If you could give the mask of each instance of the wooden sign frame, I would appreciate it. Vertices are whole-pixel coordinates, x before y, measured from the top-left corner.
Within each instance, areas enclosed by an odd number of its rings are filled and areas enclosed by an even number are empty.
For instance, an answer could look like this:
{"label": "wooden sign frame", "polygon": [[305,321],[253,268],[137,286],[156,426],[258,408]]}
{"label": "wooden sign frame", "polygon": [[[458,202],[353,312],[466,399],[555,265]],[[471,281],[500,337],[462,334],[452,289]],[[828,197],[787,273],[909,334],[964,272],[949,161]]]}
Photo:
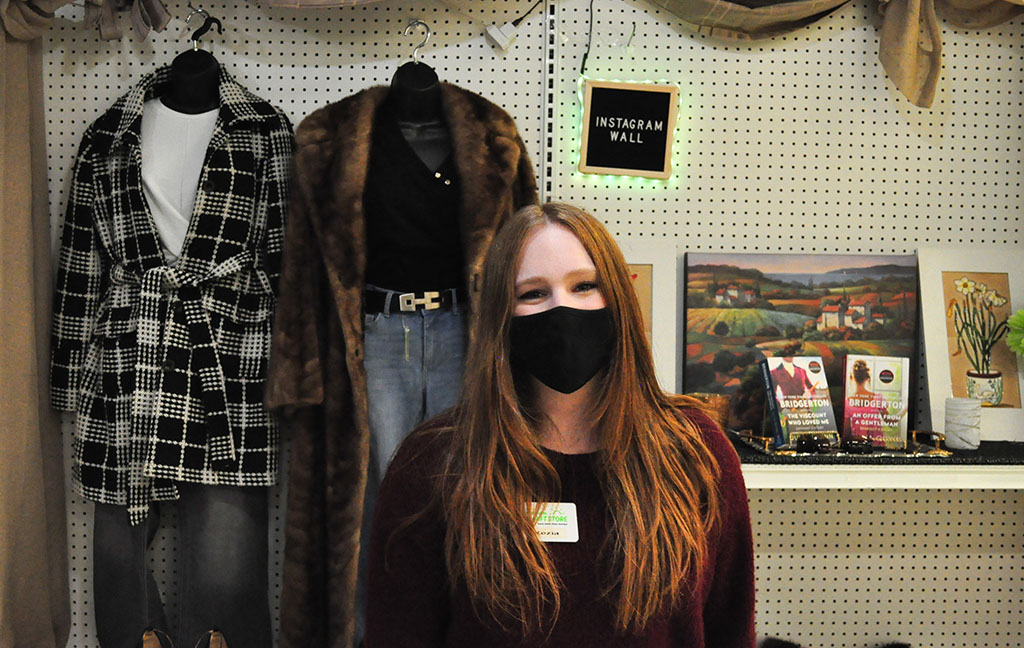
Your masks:
{"label": "wooden sign frame", "polygon": [[[579,169],[582,173],[633,176],[667,180],[671,175],[671,154],[678,108],[678,87],[674,85],[591,80],[586,80],[584,84],[582,133]],[[660,170],[652,170],[609,166],[589,165],[587,161],[590,144],[590,129],[592,102],[594,89],[610,89],[651,93],[663,93],[669,95],[669,102],[663,162]]]}

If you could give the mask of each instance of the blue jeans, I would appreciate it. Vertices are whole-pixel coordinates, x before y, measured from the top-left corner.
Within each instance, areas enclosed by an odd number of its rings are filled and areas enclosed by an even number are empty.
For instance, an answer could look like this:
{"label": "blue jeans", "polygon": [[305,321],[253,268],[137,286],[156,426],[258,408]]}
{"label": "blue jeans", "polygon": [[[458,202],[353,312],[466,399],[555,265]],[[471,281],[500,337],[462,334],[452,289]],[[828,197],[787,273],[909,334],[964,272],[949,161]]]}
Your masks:
{"label": "blue jeans", "polygon": [[270,648],[272,643],[268,593],[268,488],[223,486],[179,483],[178,518],[178,567],[179,581],[178,614],[174,628],[167,624],[157,585],[147,566],[146,553],[158,527],[158,507],[153,507],[145,524],[130,526],[125,506],[95,504],[93,581],[97,637],[102,648],[137,648],[145,628],[152,627],[171,636],[176,646],[194,647],[210,629],[219,629],[230,648]]}
{"label": "blue jeans", "polygon": [[468,318],[465,309],[456,305],[450,309],[398,311],[398,293],[393,293],[388,312],[364,315],[364,365],[367,377],[370,437],[370,452],[362,528],[357,591],[357,641],[363,637],[366,584],[366,562],[378,489],[390,461],[400,444],[416,425],[454,405],[461,389],[467,336]]}

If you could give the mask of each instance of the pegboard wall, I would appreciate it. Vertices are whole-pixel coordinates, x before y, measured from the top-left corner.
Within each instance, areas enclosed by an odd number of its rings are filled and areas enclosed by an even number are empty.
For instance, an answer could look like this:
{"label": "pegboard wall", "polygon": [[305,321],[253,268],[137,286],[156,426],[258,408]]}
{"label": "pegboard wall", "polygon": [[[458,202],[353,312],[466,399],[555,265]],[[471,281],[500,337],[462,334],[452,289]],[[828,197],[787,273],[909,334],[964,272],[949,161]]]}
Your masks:
{"label": "pegboard wall", "polygon": [[1024,645],[1024,500],[1017,491],[829,490],[751,490],[749,494],[756,554],[757,624],[758,634],[791,639],[812,648],[865,648],[900,641],[916,648],[994,648]]}
{"label": "pegboard wall", "polygon": [[942,30],[944,64],[933,109],[918,109],[896,91],[878,61],[878,35],[871,23],[874,4],[856,0],[822,20],[792,34],[767,40],[727,43],[691,34],[670,14],[638,0],[593,0],[593,37],[585,75],[591,79],[674,82],[681,91],[672,161],[673,175],[667,182],[577,173],[581,113],[579,97],[580,68],[591,18],[588,0],[564,0],[552,19],[556,33],[552,60],[557,67],[556,126],[550,145],[555,161],[546,180],[550,197],[584,206],[605,217],[617,237],[674,237],[690,251],[756,251],[914,253],[917,243],[1016,246],[1021,244],[1024,84],[1024,19],[984,31]]}
{"label": "pegboard wall", "polygon": [[[934,108],[918,110],[896,92],[879,65],[871,4],[856,0],[818,23],[782,38],[730,44],[693,34],[670,14],[638,0],[593,0],[549,0],[522,23],[510,53],[500,56],[484,41],[483,27],[520,17],[533,0],[400,0],[323,10],[264,9],[242,0],[201,4],[224,22],[225,34],[207,37],[214,53],[243,85],[284,109],[295,124],[316,108],[369,86],[386,83],[420,38],[401,34],[411,18],[427,21],[434,34],[420,56],[444,79],[488,97],[512,113],[534,161],[544,198],[581,204],[606,221],[617,238],[639,244],[652,237],[673,238],[682,250],[912,253],[920,242],[1020,248],[1024,158],[1024,19],[981,32],[943,28],[944,64]],[[751,490],[750,496],[756,546],[759,632],[822,648],[861,648],[897,638],[917,646],[1019,646],[1024,644],[1024,496],[1018,491]],[[172,22],[165,31],[140,42],[123,19],[124,39],[106,43],[81,25],[82,6],[63,8],[45,40],[51,211],[56,233],[77,145],[87,125],[139,78],[186,48],[185,2],[171,2]],[[578,174],[579,77],[592,23],[592,42],[585,76],[592,78],[671,82],[680,86],[680,109],[669,181]],[[71,495],[68,502],[74,620],[69,647],[92,648],[91,504]],[[176,582],[175,511],[168,506],[150,560],[169,608],[174,608]],[[280,487],[273,492],[271,523],[272,611],[278,610],[284,494]],[[70,420],[63,426],[70,456]]]}

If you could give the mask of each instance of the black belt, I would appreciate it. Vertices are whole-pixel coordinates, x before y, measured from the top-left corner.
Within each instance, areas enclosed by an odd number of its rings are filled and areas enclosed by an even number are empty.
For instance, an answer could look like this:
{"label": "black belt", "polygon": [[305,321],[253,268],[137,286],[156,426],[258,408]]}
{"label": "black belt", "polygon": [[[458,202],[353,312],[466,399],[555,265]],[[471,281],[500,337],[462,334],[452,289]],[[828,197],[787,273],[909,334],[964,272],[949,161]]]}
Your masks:
{"label": "black belt", "polygon": [[[400,293],[396,291],[390,291],[368,290],[364,291],[364,312],[368,314],[403,312],[414,312],[420,310],[450,309],[453,305],[467,303],[466,291],[458,289],[446,289],[439,291],[427,291],[420,293]],[[387,303],[390,295],[390,304]]]}

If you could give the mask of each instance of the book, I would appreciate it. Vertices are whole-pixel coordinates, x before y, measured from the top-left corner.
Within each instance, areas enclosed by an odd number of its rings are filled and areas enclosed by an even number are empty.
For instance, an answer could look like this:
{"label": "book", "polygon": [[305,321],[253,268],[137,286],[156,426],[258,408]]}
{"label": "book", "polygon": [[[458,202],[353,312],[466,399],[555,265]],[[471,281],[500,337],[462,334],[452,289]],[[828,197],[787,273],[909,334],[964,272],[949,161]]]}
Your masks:
{"label": "book", "polygon": [[850,439],[863,439],[871,441],[876,447],[891,449],[902,449],[906,447],[908,420],[910,369],[910,359],[905,357],[857,355],[847,354],[844,363],[844,386],[843,441]]}
{"label": "book", "polygon": [[773,394],[773,390],[769,366],[765,358],[758,363],[760,374],[765,392],[765,405],[766,413],[764,417],[764,436],[773,438],[775,447],[783,445],[788,441],[785,437],[778,414],[778,405],[776,399]]}
{"label": "book", "polygon": [[839,444],[839,436],[821,356],[802,356],[797,357],[769,357],[761,362],[761,375],[766,391],[766,398],[769,425],[775,439],[775,447],[792,444],[800,437],[806,435],[826,436],[834,446]]}

